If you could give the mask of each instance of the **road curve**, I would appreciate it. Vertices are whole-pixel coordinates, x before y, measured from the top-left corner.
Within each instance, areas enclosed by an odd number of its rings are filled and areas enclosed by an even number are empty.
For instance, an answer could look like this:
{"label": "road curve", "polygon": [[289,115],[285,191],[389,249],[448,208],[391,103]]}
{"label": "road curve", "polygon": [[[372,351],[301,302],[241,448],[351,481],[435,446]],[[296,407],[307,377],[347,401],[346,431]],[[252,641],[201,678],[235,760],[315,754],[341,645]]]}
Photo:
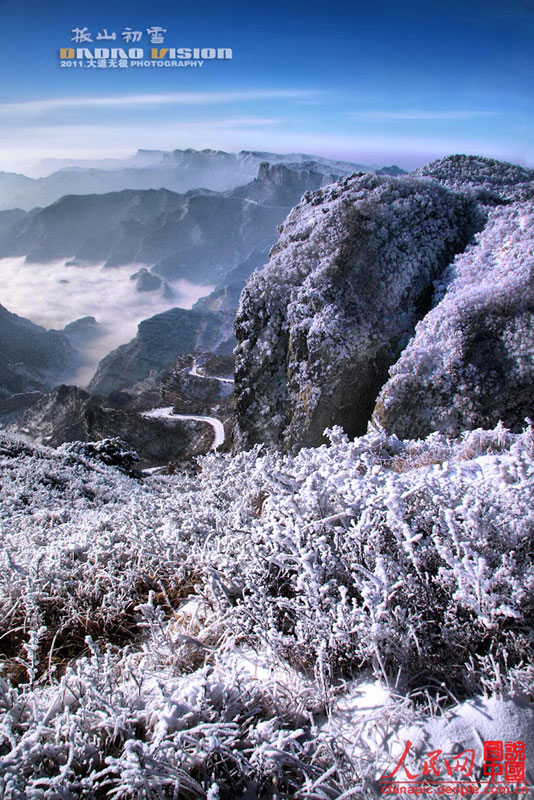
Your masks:
{"label": "road curve", "polygon": [[200,421],[211,425],[214,431],[214,440],[210,449],[216,450],[225,442],[225,434],[224,427],[221,421],[214,417],[200,415],[172,414],[173,406],[168,407],[154,408],[140,414],[146,418],[167,419],[173,421],[185,420]]}
{"label": "road curve", "polygon": [[234,382],[233,378],[219,377],[221,376],[204,375],[198,372],[197,359],[195,358],[193,362],[192,366],[188,374],[196,377],[208,379],[216,380],[223,383],[233,384]]}

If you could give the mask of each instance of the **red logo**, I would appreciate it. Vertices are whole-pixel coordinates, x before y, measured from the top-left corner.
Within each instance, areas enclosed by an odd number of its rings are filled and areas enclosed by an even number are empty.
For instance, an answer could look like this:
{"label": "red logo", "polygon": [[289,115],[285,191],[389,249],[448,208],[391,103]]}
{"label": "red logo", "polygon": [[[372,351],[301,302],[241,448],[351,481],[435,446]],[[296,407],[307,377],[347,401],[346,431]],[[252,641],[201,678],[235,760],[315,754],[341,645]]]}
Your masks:
{"label": "red logo", "polygon": [[382,794],[503,794],[529,794],[529,788],[525,783],[525,743],[521,741],[510,741],[490,740],[483,743],[483,762],[479,765],[475,764],[475,749],[467,749],[453,755],[445,754],[439,749],[424,754],[418,774],[414,774],[405,763],[412,747],[412,742],[408,741],[393,771],[379,778]]}

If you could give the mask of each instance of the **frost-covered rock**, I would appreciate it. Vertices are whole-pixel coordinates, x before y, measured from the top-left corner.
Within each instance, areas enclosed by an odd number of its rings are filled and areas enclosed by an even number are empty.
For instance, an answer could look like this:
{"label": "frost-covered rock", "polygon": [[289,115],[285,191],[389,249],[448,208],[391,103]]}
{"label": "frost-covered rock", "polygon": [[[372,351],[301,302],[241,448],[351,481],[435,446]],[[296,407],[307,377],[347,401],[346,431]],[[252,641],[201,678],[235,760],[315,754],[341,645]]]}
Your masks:
{"label": "frost-covered rock", "polygon": [[484,157],[458,154],[439,159],[416,170],[413,174],[417,176],[431,178],[448,187],[457,190],[469,190],[479,196],[481,200],[495,201],[501,199],[516,198],[518,191],[532,190],[532,183],[534,179],[534,170],[525,168],[517,165]]}
{"label": "frost-covered rock", "polygon": [[485,230],[478,236],[478,241],[456,259],[445,276],[441,290],[444,298],[419,324],[414,337],[390,372],[391,377],[382,390],[374,412],[374,421],[402,438],[420,438],[435,430],[456,437],[462,430],[494,426],[500,421],[513,430],[520,430],[526,418],[534,414],[534,202],[528,201],[494,209]]}
{"label": "frost-covered rock", "polygon": [[377,395],[387,376],[387,371],[406,344],[418,320],[430,307],[433,283],[456,254],[466,246],[481,218],[471,200],[430,182],[407,178],[397,179],[366,175],[352,176],[304,198],[286,219],[266,269],[251,276],[241,298],[235,328],[238,341],[236,370],[237,442],[243,448],[260,441],[288,448],[321,443],[324,427],[340,423],[351,436],[364,432]]}
{"label": "frost-covered rock", "polygon": [[109,466],[114,466],[128,474],[132,472],[134,464],[140,461],[138,453],[130,448],[126,443],[118,437],[114,437],[92,442],[75,441],[61,446],[62,452],[71,453],[76,453],[90,459],[94,459],[103,463]]}

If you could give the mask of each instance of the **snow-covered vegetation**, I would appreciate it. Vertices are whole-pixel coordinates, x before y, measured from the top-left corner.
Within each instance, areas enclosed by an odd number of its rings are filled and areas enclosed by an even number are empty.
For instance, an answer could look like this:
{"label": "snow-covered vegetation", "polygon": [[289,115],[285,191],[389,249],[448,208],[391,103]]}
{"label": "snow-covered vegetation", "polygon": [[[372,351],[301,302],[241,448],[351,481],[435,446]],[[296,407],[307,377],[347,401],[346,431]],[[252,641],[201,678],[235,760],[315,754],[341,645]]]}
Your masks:
{"label": "snow-covered vegetation", "polygon": [[[479,192],[481,199],[491,200],[493,193],[493,200],[497,197],[517,199],[517,188],[524,184],[532,190],[532,182],[534,178],[534,170],[517,165],[489,158],[458,154],[439,159],[415,170],[414,175],[424,177],[429,177],[441,184],[457,190],[474,190]],[[487,191],[485,196],[481,190]]]}
{"label": "snow-covered vegetation", "polygon": [[[0,639],[4,655],[0,685],[0,795],[4,800],[74,798],[310,798],[373,797],[377,769],[393,745],[395,728],[432,709],[478,693],[532,692],[533,674],[528,664],[533,624],[534,571],[531,554],[533,525],[534,429],[513,435],[500,426],[491,431],[477,430],[451,442],[438,433],[420,441],[401,441],[378,430],[352,442],[337,428],[330,432],[331,444],[290,456],[258,448],[235,456],[212,454],[201,459],[199,473],[139,480],[73,449],[64,453],[3,436],[0,449],[2,534],[0,582]],[[334,733],[336,716],[348,692],[361,675],[381,680],[390,699],[372,713],[373,737],[356,707],[347,742]]]}
{"label": "snow-covered vegetation", "polygon": [[401,437],[423,436],[437,430],[454,437],[461,431],[478,427],[491,428],[501,419],[509,428],[520,430],[525,417],[532,413],[532,399],[534,387],[534,304],[534,203],[527,201],[500,206],[490,211],[487,225],[470,246],[454,260],[437,284],[435,298],[438,303],[418,324],[415,335],[390,371],[390,379],[383,388],[375,412],[376,417],[387,430],[393,430]]}
{"label": "snow-covered vegetation", "polygon": [[[342,800],[380,797],[379,776],[388,775],[414,742],[410,755],[474,752],[480,775],[484,739],[526,743],[528,781],[534,779],[534,669],[531,656],[534,625],[534,435],[533,416],[533,173],[522,168],[474,157],[454,156],[424,167],[416,177],[393,180],[374,175],[354,176],[305,197],[285,222],[267,268],[251,276],[237,315],[237,449],[233,455],[216,450],[230,427],[212,416],[210,395],[195,395],[177,375],[205,384],[191,344],[162,385],[146,380],[147,404],[136,405],[127,434],[164,419],[163,441],[179,419],[208,421],[216,435],[211,453],[169,475],[142,473],[128,434],[95,442],[69,442],[55,450],[0,432],[0,800],[156,800]],[[142,371],[169,357],[169,326],[161,337],[148,335]],[[325,426],[329,444],[295,451],[301,444],[320,444]],[[74,387],[60,387],[58,394],[77,397]],[[186,404],[202,398],[202,414]]]}

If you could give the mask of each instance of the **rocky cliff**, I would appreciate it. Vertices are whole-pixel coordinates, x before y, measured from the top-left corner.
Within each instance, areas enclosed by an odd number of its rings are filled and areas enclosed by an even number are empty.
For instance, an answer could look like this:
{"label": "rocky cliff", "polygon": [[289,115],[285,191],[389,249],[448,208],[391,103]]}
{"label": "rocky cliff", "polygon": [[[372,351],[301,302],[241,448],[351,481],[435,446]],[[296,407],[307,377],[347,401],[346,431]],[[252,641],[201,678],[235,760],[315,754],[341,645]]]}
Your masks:
{"label": "rocky cliff", "polygon": [[190,353],[209,351],[218,351],[225,353],[225,343],[232,334],[233,312],[205,312],[174,308],[156,315],[140,323],[136,337],[110,353],[101,361],[95,374],[89,385],[89,391],[106,396],[111,392],[130,388],[150,375],[169,370],[180,356]]}
{"label": "rocky cliff", "polygon": [[340,423],[351,436],[365,432],[377,395],[388,376],[388,368],[397,360],[417,325],[432,305],[433,285],[457,253],[463,250],[486,217],[470,197],[447,189],[429,180],[364,175],[348,177],[325,189],[306,195],[285,221],[267,267],[251,276],[243,293],[236,320],[236,377],[237,444],[243,448],[262,441],[285,448],[320,444],[325,427]]}
{"label": "rocky cliff", "polygon": [[0,397],[8,397],[12,395],[50,388],[73,372],[81,360],[78,352],[73,346],[65,333],[46,329],[0,306]]}
{"label": "rocky cliff", "polygon": [[530,201],[506,205],[491,212],[489,222],[475,244],[455,260],[447,274],[441,301],[418,325],[414,337],[391,370],[391,376],[379,396],[373,419],[375,423],[403,438],[421,438],[434,430],[456,437],[463,431],[479,427],[492,428],[501,420],[507,428],[519,431],[534,411],[534,203]]}

